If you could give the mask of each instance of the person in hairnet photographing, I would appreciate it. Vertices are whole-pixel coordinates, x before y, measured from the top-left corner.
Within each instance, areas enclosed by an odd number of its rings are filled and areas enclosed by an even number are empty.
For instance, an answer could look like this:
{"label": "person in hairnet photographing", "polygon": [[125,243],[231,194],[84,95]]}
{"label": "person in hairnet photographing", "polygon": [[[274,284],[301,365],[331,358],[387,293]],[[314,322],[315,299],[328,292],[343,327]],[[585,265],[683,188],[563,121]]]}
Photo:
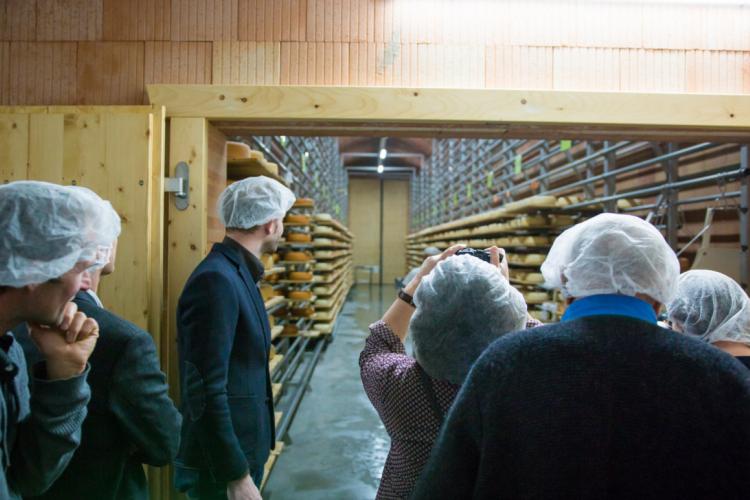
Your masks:
{"label": "person in hairnet photographing", "polygon": [[[119,233],[120,222],[104,201],[91,191],[78,187],[67,187],[41,182],[22,181],[0,186],[0,333],[0,441],[0,499],[42,494],[65,469],[81,440],[81,427],[91,392],[85,380],[89,369],[87,363],[98,338],[98,324],[79,311],[71,301],[79,289],[83,272],[103,266],[108,261],[111,243]],[[33,366],[31,389],[23,351],[9,331],[23,322],[28,324],[31,336],[45,360]]]}
{"label": "person in hairnet photographing", "polygon": [[638,217],[603,213],[568,230],[556,239],[541,270],[548,284],[561,288],[570,303],[560,323],[503,336],[488,347],[473,367],[447,419],[413,497],[417,499],[491,498],[668,499],[705,498],[747,498],[750,490],[750,417],[750,381],[743,366],[721,351],[688,336],[674,334],[657,325],[657,311],[672,298],[680,270],[677,258],[658,230]]}
{"label": "person in hairnet photographing", "polygon": [[178,304],[177,319],[181,398],[181,410],[183,414],[182,440],[176,463],[175,483],[178,489],[194,499],[260,499],[259,491],[267,458],[275,443],[274,410],[268,359],[271,342],[270,326],[257,284],[262,277],[264,268],[260,260],[261,253],[275,251],[283,232],[282,219],[295,202],[293,193],[277,181],[264,177],[253,177],[231,184],[221,195],[218,202],[219,217],[227,229],[223,243],[216,244],[188,279]]}

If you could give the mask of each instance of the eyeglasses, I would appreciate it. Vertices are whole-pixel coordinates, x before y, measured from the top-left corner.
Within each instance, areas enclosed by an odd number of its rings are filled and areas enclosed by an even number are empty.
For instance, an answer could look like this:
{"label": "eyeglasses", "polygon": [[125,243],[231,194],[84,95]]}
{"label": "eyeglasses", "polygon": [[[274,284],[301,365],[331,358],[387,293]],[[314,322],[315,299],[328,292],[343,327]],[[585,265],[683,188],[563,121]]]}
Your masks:
{"label": "eyeglasses", "polygon": [[83,264],[85,267],[81,270],[85,271],[92,272],[105,266],[109,261],[112,254],[113,245],[99,245],[94,249],[86,253],[81,255],[81,259],[79,261],[79,265]]}

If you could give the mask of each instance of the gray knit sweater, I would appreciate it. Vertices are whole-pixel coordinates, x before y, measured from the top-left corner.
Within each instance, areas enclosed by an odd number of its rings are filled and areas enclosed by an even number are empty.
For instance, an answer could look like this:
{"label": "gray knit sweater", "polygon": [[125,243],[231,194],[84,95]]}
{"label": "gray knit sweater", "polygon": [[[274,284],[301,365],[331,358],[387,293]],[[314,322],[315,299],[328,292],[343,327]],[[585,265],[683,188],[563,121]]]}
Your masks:
{"label": "gray knit sweater", "polygon": [[90,397],[90,389],[86,382],[88,367],[84,373],[71,379],[52,381],[46,380],[46,367],[43,362],[35,366],[31,392],[29,391],[28,374],[23,351],[10,332],[0,337],[0,345],[6,358],[0,367],[5,376],[0,375],[0,480],[0,498],[19,498],[44,492],[64,470],[80,442],[81,426],[86,414],[86,406]]}

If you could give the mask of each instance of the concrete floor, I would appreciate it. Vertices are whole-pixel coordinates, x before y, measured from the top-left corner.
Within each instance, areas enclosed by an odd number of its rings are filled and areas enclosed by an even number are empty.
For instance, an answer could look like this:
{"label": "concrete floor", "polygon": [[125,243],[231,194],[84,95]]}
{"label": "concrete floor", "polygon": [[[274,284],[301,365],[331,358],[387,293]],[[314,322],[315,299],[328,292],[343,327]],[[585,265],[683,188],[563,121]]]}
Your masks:
{"label": "concrete floor", "polygon": [[334,340],[328,346],[316,368],[289,432],[290,439],[276,463],[263,494],[264,500],[374,499],[390,444],[390,440],[377,414],[371,405],[362,387],[359,375],[358,358],[368,332],[368,325],[378,319],[395,298],[396,292],[392,285],[382,287],[359,285],[354,287],[339,317]]}

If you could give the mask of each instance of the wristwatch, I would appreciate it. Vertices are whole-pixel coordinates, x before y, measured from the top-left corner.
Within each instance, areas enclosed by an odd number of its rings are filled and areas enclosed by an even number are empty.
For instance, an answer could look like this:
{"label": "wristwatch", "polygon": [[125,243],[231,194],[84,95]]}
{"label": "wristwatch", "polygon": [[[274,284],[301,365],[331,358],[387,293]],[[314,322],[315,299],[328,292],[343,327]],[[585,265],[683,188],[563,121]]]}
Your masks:
{"label": "wristwatch", "polygon": [[402,289],[398,291],[398,298],[402,300],[412,307],[416,309],[416,306],[413,301],[413,297],[407,293]]}

